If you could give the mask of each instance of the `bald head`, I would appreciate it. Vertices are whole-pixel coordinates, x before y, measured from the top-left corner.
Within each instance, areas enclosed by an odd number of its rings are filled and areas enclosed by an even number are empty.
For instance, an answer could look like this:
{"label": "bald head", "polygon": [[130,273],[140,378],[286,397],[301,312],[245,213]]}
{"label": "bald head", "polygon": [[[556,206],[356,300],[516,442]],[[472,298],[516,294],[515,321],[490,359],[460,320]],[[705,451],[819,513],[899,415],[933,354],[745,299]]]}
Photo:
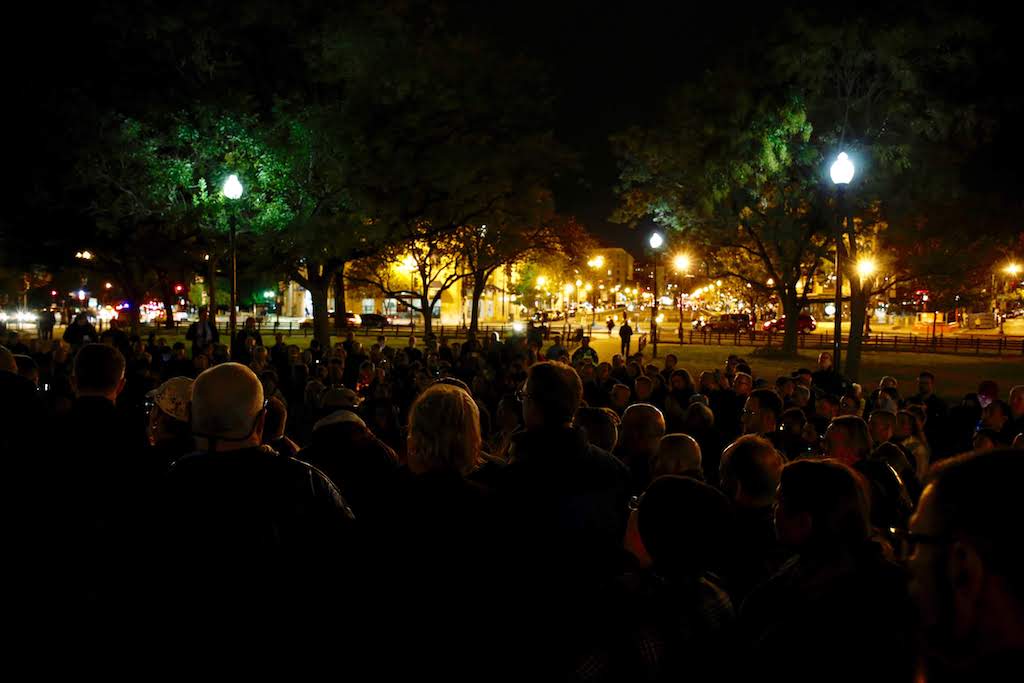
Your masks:
{"label": "bald head", "polygon": [[665,435],[660,441],[658,449],[652,465],[652,477],[657,477],[663,475],[680,475],[703,479],[701,466],[702,458],[699,444],[689,435],[677,433]]}
{"label": "bald head", "polygon": [[217,450],[231,450],[260,444],[265,414],[263,410],[264,395],[262,386],[256,375],[246,366],[236,363],[223,363],[200,373],[193,386],[192,407],[192,432],[204,442],[204,437],[213,437]]}
{"label": "bald head", "polygon": [[768,440],[760,436],[748,435],[739,438],[723,451],[720,466],[720,472],[723,490],[739,504],[753,506],[771,504],[779,481],[783,464],[783,459]]}
{"label": "bald head", "polygon": [[0,346],[0,371],[9,372],[16,375],[18,372],[17,364],[11,352],[5,346]]}
{"label": "bald head", "polygon": [[619,442],[627,451],[633,454],[641,454],[654,455],[657,451],[661,438],[665,435],[666,427],[664,417],[659,409],[650,404],[638,403],[627,408],[622,417]]}

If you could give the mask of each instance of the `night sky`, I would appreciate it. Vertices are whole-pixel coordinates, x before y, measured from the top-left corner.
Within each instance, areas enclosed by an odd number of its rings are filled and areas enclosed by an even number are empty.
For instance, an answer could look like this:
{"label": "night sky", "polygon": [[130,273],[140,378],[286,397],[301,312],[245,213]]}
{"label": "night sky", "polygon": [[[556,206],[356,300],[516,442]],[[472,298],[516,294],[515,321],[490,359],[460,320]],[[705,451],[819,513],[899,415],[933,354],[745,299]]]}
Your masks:
{"label": "night sky", "polygon": [[[617,167],[608,142],[609,135],[634,124],[652,123],[664,96],[692,79],[737,45],[762,40],[766,26],[783,14],[781,7],[738,3],[658,3],[528,2],[453,3],[452,21],[491,37],[511,53],[522,52],[545,65],[555,99],[556,135],[578,155],[578,169],[561,178],[555,188],[559,211],[576,216],[606,246],[622,245],[640,257],[648,229],[633,230],[608,220],[616,204]],[[143,30],[83,4],[57,13],[43,6],[20,7],[8,22],[9,40],[1,41],[6,71],[9,130],[19,131],[9,143],[4,172],[18,197],[68,162],[64,153],[74,148],[76,132],[62,129],[62,94],[84,88],[105,90],[116,101],[131,97],[132,79],[148,79],[151,75],[139,72],[132,55],[112,53],[103,36]],[[988,151],[967,173],[975,174],[981,183],[1001,183],[1011,192],[1020,187],[1019,153],[1024,151],[1018,125],[1004,133],[996,152]],[[992,87],[1017,89],[1019,71],[1014,75],[994,73]],[[231,8],[218,2],[214,11],[230,16]],[[131,11],[144,13],[145,2],[139,2]],[[1007,20],[1005,30],[1012,32],[1014,24]]]}

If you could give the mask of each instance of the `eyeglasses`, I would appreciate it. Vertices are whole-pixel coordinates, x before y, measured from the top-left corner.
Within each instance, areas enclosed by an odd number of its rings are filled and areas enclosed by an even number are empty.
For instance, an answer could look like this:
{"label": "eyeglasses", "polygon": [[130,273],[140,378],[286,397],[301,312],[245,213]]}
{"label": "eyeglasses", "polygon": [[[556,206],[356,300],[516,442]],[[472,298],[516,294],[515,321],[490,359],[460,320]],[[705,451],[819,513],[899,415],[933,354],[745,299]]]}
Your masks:
{"label": "eyeglasses", "polygon": [[889,528],[889,536],[892,541],[896,557],[901,560],[906,560],[916,555],[917,545],[940,545],[949,543],[954,539],[947,535],[937,535],[917,533],[905,529]]}

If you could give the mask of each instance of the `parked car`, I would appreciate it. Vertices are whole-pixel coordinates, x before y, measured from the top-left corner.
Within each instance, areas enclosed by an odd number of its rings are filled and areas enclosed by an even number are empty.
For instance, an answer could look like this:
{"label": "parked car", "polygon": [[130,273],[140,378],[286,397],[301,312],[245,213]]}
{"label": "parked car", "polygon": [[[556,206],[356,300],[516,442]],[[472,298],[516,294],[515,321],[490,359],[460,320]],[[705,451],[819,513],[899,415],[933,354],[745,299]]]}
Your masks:
{"label": "parked car", "polygon": [[[359,327],[362,323],[362,316],[351,312],[345,312],[340,326],[346,328]],[[329,327],[334,327],[337,317],[336,312],[332,311],[328,313]],[[314,323],[313,317],[310,317],[300,324],[300,328],[312,328]]]}
{"label": "parked car", "polygon": [[750,331],[751,327],[751,322],[749,314],[721,314],[712,317],[707,320],[701,318],[693,322],[693,329],[714,333],[745,333]]}
{"label": "parked car", "polygon": [[[799,333],[804,334],[816,330],[816,320],[808,313],[801,313],[798,318],[797,329]],[[785,330],[786,317],[784,315],[774,319],[765,321],[761,328],[766,332],[781,332]]]}
{"label": "parked car", "polygon": [[360,316],[362,327],[379,328],[392,324],[392,320],[391,316],[387,316],[374,313],[365,313]]}

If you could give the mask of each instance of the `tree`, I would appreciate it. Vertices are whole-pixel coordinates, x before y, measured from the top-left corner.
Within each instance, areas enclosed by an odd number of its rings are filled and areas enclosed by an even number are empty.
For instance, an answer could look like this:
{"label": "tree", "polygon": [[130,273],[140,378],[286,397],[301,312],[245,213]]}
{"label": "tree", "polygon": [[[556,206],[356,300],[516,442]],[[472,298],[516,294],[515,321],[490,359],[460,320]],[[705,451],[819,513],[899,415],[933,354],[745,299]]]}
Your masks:
{"label": "tree", "polygon": [[548,192],[537,190],[534,202],[528,205],[525,213],[512,213],[507,206],[500,212],[494,212],[488,222],[477,226],[465,226],[457,231],[457,240],[462,246],[465,267],[472,282],[471,301],[470,331],[476,332],[479,324],[479,303],[488,281],[495,272],[540,251],[557,252],[562,239],[558,227],[566,227],[567,222],[556,217],[553,211],[553,203]]}
{"label": "tree", "polygon": [[[422,315],[425,335],[432,335],[433,315],[443,296],[454,284],[468,276],[469,272],[460,266],[464,256],[464,247],[457,233],[441,233],[428,224],[409,230],[407,240],[384,246],[375,254],[354,264],[347,277],[352,281],[369,285],[380,291],[387,298],[409,300],[410,307]],[[404,287],[407,280],[410,287]]]}
{"label": "tree", "polygon": [[[992,48],[992,26],[959,9],[926,5],[868,9],[854,17],[816,9],[790,13],[782,27],[782,38],[766,59],[781,86],[802,99],[814,131],[812,141],[820,150],[847,150],[861,167],[847,195],[848,207],[836,206],[836,222],[847,212],[852,218],[835,248],[844,253],[851,296],[851,322],[845,372],[854,379],[859,375],[864,315],[871,290],[857,273],[856,264],[866,245],[872,248],[868,255],[884,263],[892,282],[909,279],[938,281],[947,275],[963,281],[984,264],[980,250],[968,248],[956,254],[965,225],[988,223],[991,230],[975,231],[989,239],[1009,231],[997,228],[990,189],[972,188],[965,173],[973,157],[991,143],[1003,104],[996,82],[981,88],[994,61],[1004,60],[1001,47]],[[937,263],[939,253],[951,257]]]}
{"label": "tree", "polygon": [[[904,244],[910,236],[944,242],[956,234],[945,209],[954,204],[982,209],[970,222],[991,213],[980,199],[988,193],[965,182],[963,170],[992,140],[1000,103],[996,83],[980,91],[988,66],[1004,57],[988,45],[991,28],[957,10],[914,7],[870,8],[851,18],[836,6],[788,12],[763,27],[763,41],[746,49],[730,44],[730,52],[700,84],[671,99],[660,125],[646,130],[632,129],[614,139],[623,166],[619,218],[631,222],[649,217],[703,239],[707,249],[728,249],[739,255],[731,269],[718,251],[709,257],[712,264],[737,277],[744,275],[757,287],[774,269],[784,277],[772,277],[789,321],[801,302],[793,287],[809,280],[828,251],[844,253],[853,309],[846,373],[855,379],[859,372],[861,334],[868,295],[854,269],[864,245]],[[855,158],[859,169],[842,207],[827,179],[828,166],[841,148]],[[888,257],[910,269],[913,251]],[[836,241],[831,235],[846,215],[853,217]],[[795,335],[787,328],[785,347],[795,349]]]}
{"label": "tree", "polygon": [[822,209],[819,175],[820,154],[810,143],[811,130],[800,99],[759,92],[743,75],[726,70],[709,76],[698,88],[689,88],[670,100],[659,126],[647,129],[633,128],[612,138],[621,165],[620,206],[614,219],[631,224],[650,217],[682,235],[685,242],[703,247],[706,272],[710,277],[731,277],[760,290],[774,289],[786,315],[783,349],[796,352],[798,315],[807,300],[817,269],[827,249],[829,217]]}

